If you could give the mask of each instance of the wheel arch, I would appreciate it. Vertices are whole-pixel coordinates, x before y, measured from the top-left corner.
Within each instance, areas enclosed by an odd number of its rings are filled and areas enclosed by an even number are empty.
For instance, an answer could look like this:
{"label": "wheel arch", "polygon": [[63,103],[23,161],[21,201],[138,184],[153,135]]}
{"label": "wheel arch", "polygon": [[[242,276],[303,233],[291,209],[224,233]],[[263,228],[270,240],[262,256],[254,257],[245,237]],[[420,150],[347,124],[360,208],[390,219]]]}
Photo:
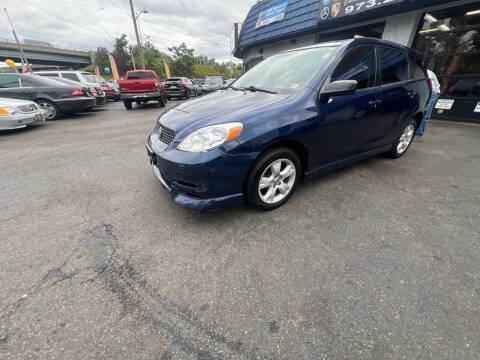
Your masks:
{"label": "wheel arch", "polygon": [[416,113],[413,117],[414,121],[415,120],[417,126],[417,130],[418,129],[420,125],[423,120],[424,116],[423,112],[420,111]]}

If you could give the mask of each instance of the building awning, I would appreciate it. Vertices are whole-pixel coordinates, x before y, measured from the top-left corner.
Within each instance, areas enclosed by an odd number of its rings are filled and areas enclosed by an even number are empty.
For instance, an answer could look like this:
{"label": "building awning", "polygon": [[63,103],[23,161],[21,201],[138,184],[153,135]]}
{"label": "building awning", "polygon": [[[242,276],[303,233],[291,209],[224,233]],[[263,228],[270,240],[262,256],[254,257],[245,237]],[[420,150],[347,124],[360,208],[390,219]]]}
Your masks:
{"label": "building awning", "polygon": [[241,58],[249,48],[267,43],[317,31],[344,26],[415,10],[452,1],[446,0],[322,0],[264,0],[254,5],[249,12],[243,24],[238,45],[234,52],[235,56]]}

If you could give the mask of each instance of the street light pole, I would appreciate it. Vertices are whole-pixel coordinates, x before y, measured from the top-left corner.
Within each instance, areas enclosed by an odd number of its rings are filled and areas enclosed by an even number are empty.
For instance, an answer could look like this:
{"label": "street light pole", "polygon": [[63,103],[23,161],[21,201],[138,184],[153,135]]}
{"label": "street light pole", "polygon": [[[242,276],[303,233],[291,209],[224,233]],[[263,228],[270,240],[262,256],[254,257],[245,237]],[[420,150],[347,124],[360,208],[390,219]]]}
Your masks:
{"label": "street light pole", "polygon": [[12,29],[12,32],[16,41],[18,47],[20,52],[20,55],[22,66],[26,66],[28,71],[31,72],[31,68],[26,57],[22,46],[19,40],[17,35],[13,24],[10,18],[6,8],[4,8],[5,13],[10,24]]}
{"label": "street light pole", "polygon": [[136,38],[137,40],[137,44],[139,48],[140,55],[142,63],[142,68],[145,69],[145,63],[143,57],[142,45],[138,28],[137,22],[138,18],[143,12],[143,11],[139,13],[141,14],[136,15],[133,3],[133,0],[129,0],[131,11],[132,18],[134,26]]}

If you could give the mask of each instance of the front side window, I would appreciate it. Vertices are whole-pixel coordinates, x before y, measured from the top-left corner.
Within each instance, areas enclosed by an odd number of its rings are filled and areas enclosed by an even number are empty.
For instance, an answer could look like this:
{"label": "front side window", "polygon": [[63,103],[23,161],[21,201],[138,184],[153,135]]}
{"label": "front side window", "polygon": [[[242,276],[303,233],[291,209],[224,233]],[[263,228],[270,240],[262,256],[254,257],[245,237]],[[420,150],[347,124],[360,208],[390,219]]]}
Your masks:
{"label": "front side window", "polygon": [[358,83],[358,89],[361,89],[375,86],[376,80],[376,62],[375,49],[372,47],[361,46],[353,49],[347,53],[337,67],[332,75],[331,81],[344,80],[356,80]]}
{"label": "front side window", "polygon": [[408,68],[408,62],[407,57],[405,53],[397,50],[386,48],[381,48],[380,53],[381,53],[382,71],[382,85],[390,84],[405,81],[409,79]]}
{"label": "front side window", "polygon": [[76,74],[72,73],[64,73],[62,74],[63,78],[64,78],[75,81],[79,82],[80,80],[79,78]]}
{"label": "front side window", "polygon": [[13,75],[1,75],[0,78],[0,88],[16,88],[20,87],[19,80],[17,76]]}
{"label": "front side window", "polygon": [[31,80],[24,78],[22,78],[20,79],[21,87],[36,87],[37,85],[33,82]]}
{"label": "front side window", "polygon": [[306,87],[325,66],[337,50],[337,46],[332,45],[292,51],[271,56],[250,70],[237,80],[234,85],[235,88],[247,88],[251,86],[273,90],[298,91]]}

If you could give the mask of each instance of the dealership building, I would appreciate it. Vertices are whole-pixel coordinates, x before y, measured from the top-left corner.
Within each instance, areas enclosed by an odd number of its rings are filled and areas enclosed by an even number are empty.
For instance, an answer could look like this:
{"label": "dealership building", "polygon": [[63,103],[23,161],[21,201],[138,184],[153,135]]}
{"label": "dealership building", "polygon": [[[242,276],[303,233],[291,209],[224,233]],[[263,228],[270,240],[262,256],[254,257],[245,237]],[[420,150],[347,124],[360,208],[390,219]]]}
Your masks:
{"label": "dealership building", "polygon": [[234,56],[243,59],[246,70],[253,67],[265,58],[280,51],[306,46],[321,42],[349,39],[356,37],[372,37],[393,41],[415,49],[424,55],[426,67],[436,73],[441,85],[442,94],[433,116],[441,119],[480,122],[480,1],[410,0],[264,0],[256,3],[249,12],[241,28],[235,45]]}

